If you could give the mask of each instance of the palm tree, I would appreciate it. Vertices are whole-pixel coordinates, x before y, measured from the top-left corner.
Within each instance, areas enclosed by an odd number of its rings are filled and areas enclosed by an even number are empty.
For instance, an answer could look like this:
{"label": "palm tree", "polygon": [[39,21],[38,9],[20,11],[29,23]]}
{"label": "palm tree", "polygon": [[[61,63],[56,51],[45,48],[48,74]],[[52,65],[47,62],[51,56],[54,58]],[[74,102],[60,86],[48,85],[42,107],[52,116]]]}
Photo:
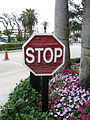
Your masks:
{"label": "palm tree", "polygon": [[[30,36],[31,36],[34,31],[34,28],[37,23],[38,23],[37,14],[37,12],[36,14],[34,9],[25,9],[27,10],[23,11],[23,13],[22,13],[20,18],[22,21],[22,22],[24,29],[25,33],[26,31],[29,32]],[[30,82],[32,86],[36,91],[40,92],[40,77],[38,76],[37,78],[31,71],[30,74]],[[36,82],[36,80],[37,80],[37,81]]]}
{"label": "palm tree", "polygon": [[44,29],[44,33],[46,33],[47,28],[48,24],[47,20],[46,22],[45,20],[42,24]]}
{"label": "palm tree", "polygon": [[27,26],[26,22],[27,24],[26,20],[26,16],[24,12],[24,10],[19,19],[19,20],[23,22],[22,23],[24,30],[24,38],[26,39]]}
{"label": "palm tree", "polygon": [[55,7],[55,35],[64,43],[65,47],[65,62],[64,67],[70,66],[70,57],[69,42],[69,21],[68,6],[68,0],[56,0]]}
{"label": "palm tree", "polygon": [[90,88],[90,0],[85,0],[84,3],[84,14],[83,18],[82,33],[82,41],[81,46],[82,46],[81,50],[81,54],[80,69],[80,76],[79,83],[82,87],[86,88]]}
{"label": "palm tree", "polygon": [[22,13],[20,18],[22,21],[23,26],[25,30],[27,29],[28,30],[30,35],[35,31],[33,30],[35,26],[38,22],[37,16],[37,12],[36,14],[34,9],[25,9],[27,10],[23,11],[23,13]]}

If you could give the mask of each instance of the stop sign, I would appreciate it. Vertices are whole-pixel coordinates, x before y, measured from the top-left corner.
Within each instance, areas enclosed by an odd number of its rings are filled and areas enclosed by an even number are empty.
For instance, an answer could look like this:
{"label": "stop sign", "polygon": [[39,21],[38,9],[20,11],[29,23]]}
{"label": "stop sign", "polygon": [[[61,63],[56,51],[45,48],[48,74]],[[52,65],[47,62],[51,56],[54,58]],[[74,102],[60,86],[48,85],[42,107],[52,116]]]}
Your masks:
{"label": "stop sign", "polygon": [[37,76],[45,76],[52,75],[64,64],[65,48],[64,44],[57,39],[57,37],[51,34],[38,34],[31,36],[27,42],[23,45],[23,53],[25,66],[26,64],[30,69],[33,74]]}

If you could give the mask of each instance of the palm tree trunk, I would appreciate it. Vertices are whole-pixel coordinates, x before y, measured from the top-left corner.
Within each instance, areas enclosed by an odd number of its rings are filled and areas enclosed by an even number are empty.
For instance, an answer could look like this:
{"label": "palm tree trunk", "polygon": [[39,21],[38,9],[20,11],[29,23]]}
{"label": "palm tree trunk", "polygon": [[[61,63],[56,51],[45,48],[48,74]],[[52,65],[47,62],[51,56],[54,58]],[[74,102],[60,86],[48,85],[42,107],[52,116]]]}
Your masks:
{"label": "palm tree trunk", "polygon": [[90,0],[85,0],[84,9],[84,14],[83,18],[84,16],[83,20],[82,35],[82,41],[81,46],[82,46],[81,50],[81,54],[80,69],[80,76],[79,83],[82,87],[86,88],[90,88]]}
{"label": "palm tree trunk", "polygon": [[33,33],[32,25],[29,25],[29,31],[30,37]]}
{"label": "palm tree trunk", "polygon": [[44,33],[46,33],[46,26],[44,26]]}
{"label": "palm tree trunk", "polygon": [[70,66],[70,56],[69,41],[69,18],[68,14],[69,16],[68,11],[68,0],[56,0],[55,7],[55,34],[60,40],[61,41],[64,43],[65,47],[65,63],[63,67],[65,68],[66,67]]}

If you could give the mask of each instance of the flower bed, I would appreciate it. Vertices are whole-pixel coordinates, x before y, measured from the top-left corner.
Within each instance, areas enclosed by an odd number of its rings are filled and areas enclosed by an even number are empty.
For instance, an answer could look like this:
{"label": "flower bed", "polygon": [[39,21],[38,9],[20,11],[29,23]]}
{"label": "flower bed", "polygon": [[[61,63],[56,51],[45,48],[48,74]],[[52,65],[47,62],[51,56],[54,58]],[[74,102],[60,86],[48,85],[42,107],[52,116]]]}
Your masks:
{"label": "flower bed", "polygon": [[78,84],[79,76],[79,72],[77,71],[66,69],[64,71],[56,76],[52,79],[50,80],[49,85],[49,103],[50,115],[56,120],[90,120],[90,92],[87,90],[81,88]]}
{"label": "flower bed", "polygon": [[71,69],[74,70],[80,71],[79,70],[80,63],[76,63],[72,65],[71,64]]}
{"label": "flower bed", "polygon": [[[87,90],[83,89],[78,85],[79,75],[79,71],[75,71],[75,69],[79,69],[79,64],[76,64],[72,66],[73,68],[73,70],[66,69],[61,73],[52,78],[49,82],[49,111],[46,113],[42,112],[38,112],[41,110],[41,95],[36,92],[35,91],[31,86],[30,84],[30,80],[29,78],[24,80],[25,81],[21,81],[19,85],[16,86],[14,90],[9,96],[9,98],[6,104],[0,108],[0,120],[53,120],[90,120],[90,92]],[[50,114],[50,115],[48,114],[49,112]]]}

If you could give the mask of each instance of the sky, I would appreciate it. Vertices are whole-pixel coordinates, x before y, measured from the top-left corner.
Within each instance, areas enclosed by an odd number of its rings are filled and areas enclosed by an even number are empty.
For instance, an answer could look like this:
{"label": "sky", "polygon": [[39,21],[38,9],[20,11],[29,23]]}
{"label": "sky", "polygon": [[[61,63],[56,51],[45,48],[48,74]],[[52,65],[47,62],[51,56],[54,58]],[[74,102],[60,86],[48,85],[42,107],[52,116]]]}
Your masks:
{"label": "sky", "polygon": [[[55,4],[55,0],[1,0],[0,3],[0,15],[3,13],[7,13],[9,14],[14,13],[21,14],[23,10],[24,12],[26,8],[28,9],[30,8],[35,9],[35,12],[38,13],[38,24],[36,29],[41,33],[45,32],[43,31],[43,27],[41,23],[44,23],[42,22],[46,21],[50,24],[48,24],[47,32],[50,33],[54,31],[54,16]],[[79,3],[82,1],[80,0],[73,0],[77,3]],[[0,31],[2,28],[2,23],[0,23]]]}

